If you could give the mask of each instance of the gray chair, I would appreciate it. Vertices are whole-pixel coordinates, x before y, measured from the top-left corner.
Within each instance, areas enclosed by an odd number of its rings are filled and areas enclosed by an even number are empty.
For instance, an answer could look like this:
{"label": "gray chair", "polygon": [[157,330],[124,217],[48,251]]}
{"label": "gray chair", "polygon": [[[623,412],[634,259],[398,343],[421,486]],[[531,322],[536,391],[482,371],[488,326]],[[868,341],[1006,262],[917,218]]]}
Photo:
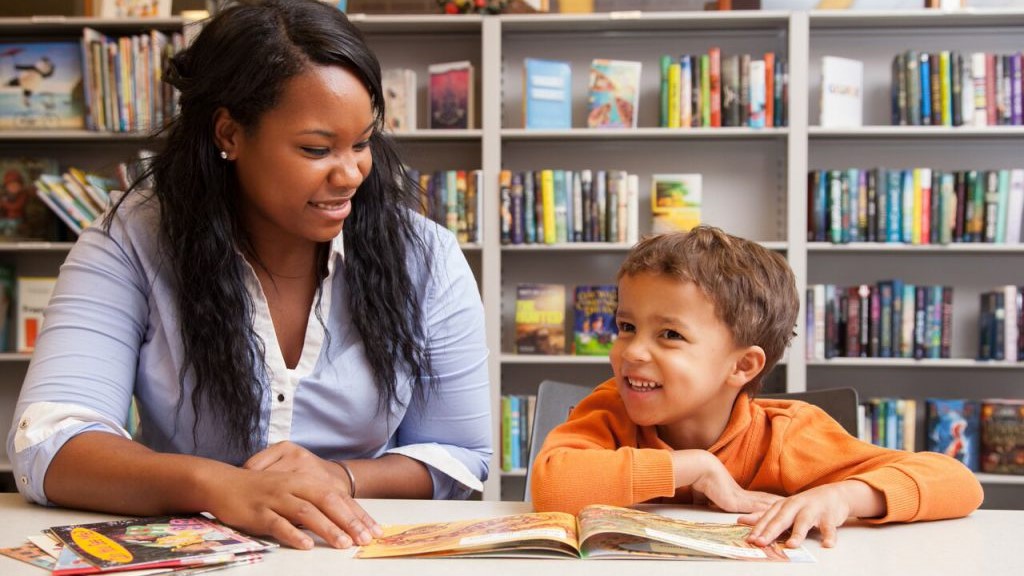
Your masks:
{"label": "gray chair", "polygon": [[756,396],[760,398],[770,398],[800,400],[820,407],[841,425],[852,435],[857,437],[859,432],[858,399],[857,391],[853,388],[832,388],[811,391],[775,394],[767,394]]}
{"label": "gray chair", "polygon": [[593,391],[592,387],[549,380],[545,380],[540,383],[538,389],[531,435],[529,455],[525,484],[524,501],[530,502],[531,476],[533,463],[548,433],[556,426],[566,421],[570,411],[583,398]]}

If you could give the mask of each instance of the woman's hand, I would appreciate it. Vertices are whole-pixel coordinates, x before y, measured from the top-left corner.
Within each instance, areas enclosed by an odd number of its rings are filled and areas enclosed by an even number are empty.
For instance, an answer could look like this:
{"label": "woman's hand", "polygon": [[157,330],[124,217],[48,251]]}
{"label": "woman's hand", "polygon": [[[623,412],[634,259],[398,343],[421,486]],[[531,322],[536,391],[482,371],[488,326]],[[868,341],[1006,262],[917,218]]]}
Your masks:
{"label": "woman's hand", "polygon": [[352,545],[369,543],[373,536],[381,534],[380,528],[351,496],[347,477],[337,464],[321,459],[290,441],[273,445],[255,455],[240,468],[235,468],[210,482],[210,501],[218,504],[210,511],[220,520],[243,531],[273,537],[283,544],[301,549],[311,548],[315,542],[297,526],[305,527],[333,547],[346,548]]}

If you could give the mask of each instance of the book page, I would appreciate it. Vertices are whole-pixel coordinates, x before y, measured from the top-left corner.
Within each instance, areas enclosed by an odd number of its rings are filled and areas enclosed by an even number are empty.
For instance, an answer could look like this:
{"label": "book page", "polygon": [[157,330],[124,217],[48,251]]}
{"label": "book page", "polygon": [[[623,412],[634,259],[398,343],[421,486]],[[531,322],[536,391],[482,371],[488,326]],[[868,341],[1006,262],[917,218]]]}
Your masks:
{"label": "book page", "polygon": [[356,553],[356,558],[376,558],[406,556],[474,555],[516,555],[517,551],[547,551],[566,555],[577,556],[577,528],[575,518],[568,514],[555,512],[523,514],[483,519],[408,525],[396,525],[384,526],[384,535],[364,546]]}

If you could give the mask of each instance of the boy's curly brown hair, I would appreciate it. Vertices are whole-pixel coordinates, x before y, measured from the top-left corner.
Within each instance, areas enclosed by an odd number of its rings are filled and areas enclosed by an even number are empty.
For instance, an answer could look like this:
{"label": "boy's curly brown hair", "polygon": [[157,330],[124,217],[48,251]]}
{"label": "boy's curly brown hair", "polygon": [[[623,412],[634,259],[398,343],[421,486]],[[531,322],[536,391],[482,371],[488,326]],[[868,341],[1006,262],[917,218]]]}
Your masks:
{"label": "boy's curly brown hair", "polygon": [[756,345],[764,350],[766,358],[765,368],[744,387],[744,392],[752,396],[759,391],[766,375],[774,368],[792,339],[799,310],[799,301],[794,275],[784,257],[754,242],[728,234],[716,227],[701,225],[688,232],[670,233],[646,237],[633,247],[620,268],[617,279],[647,273],[662,275],[693,283],[711,300],[717,317],[728,327],[736,344],[742,347]]}

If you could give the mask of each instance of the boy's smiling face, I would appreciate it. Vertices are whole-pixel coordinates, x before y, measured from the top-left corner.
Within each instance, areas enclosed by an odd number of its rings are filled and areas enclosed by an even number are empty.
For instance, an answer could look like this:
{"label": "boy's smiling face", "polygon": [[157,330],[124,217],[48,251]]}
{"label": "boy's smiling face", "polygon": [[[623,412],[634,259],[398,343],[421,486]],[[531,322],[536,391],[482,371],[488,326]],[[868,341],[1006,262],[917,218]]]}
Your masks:
{"label": "boy's smiling face", "polygon": [[695,284],[664,275],[644,273],[624,276],[619,281],[619,299],[616,319],[619,333],[610,353],[610,358],[621,396],[631,419],[640,426],[658,426],[660,437],[674,448],[708,448],[719,436],[727,423],[735,397],[747,380],[751,349],[736,346],[729,329],[715,314],[713,303]]}

